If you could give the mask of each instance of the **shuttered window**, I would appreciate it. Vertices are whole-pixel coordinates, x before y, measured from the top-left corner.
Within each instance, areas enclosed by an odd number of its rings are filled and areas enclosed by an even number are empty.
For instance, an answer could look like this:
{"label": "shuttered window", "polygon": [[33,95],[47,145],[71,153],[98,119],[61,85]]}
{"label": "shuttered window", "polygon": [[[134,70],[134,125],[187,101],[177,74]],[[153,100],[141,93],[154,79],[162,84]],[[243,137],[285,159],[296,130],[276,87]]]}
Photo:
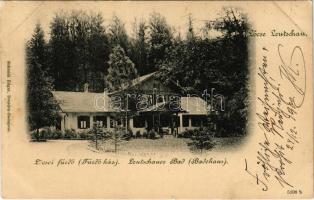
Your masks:
{"label": "shuttered window", "polygon": [[78,128],[81,129],[85,129],[90,128],[90,117],[88,116],[78,116]]}
{"label": "shuttered window", "polygon": [[105,116],[95,116],[94,115],[93,120],[97,125],[98,127],[107,128],[107,117]]}

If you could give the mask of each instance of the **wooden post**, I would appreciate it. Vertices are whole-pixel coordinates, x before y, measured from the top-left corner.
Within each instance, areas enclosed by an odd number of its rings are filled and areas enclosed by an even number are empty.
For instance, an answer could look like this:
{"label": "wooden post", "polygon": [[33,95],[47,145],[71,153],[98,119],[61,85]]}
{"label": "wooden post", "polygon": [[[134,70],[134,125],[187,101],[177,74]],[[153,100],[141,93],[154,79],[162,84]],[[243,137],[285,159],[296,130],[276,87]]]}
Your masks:
{"label": "wooden post", "polygon": [[171,134],[174,134],[173,119],[173,115],[171,115]]}
{"label": "wooden post", "polygon": [[108,116],[110,115],[106,116],[106,125],[108,130],[110,130],[111,126],[110,128],[110,116]]}
{"label": "wooden post", "polygon": [[160,121],[160,112],[158,112],[158,134],[160,134],[160,130],[161,126]]}
{"label": "wooden post", "polygon": [[178,113],[176,113],[176,122],[175,120],[176,128],[176,132],[175,136],[177,137],[178,133],[178,123],[177,125],[178,119],[177,121],[178,117]]}
{"label": "wooden post", "polygon": [[152,112],[153,114],[153,129],[155,129],[155,119],[154,112]]}
{"label": "wooden post", "polygon": [[179,125],[180,132],[184,130],[182,130],[183,128],[183,116],[181,113],[179,116],[179,123],[180,127]]}

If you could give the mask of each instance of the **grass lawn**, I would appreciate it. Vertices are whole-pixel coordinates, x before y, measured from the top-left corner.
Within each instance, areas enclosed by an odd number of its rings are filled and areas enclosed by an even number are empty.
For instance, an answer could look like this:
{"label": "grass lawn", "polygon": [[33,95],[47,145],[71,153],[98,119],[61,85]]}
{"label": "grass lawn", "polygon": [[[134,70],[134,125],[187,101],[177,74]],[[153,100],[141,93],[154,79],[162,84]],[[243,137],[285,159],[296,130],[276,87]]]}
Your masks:
{"label": "grass lawn", "polygon": [[[160,139],[132,139],[128,141],[121,140],[118,144],[117,150],[119,154],[134,155],[152,155],[161,154],[166,155],[164,154],[183,153],[191,153],[191,149],[188,144],[193,140],[186,138],[176,138],[170,135]],[[207,151],[226,149],[230,147],[235,147],[239,143],[242,138],[240,137],[233,137],[231,138],[215,138],[214,141],[215,145],[213,149]],[[99,151],[97,152],[114,152],[114,142],[110,140],[103,143],[100,142],[98,145]],[[94,142],[92,146],[90,143],[89,147],[91,150],[95,149]]]}
{"label": "grass lawn", "polygon": [[[132,139],[128,141],[121,140],[118,147],[118,154],[124,155],[139,156],[168,155],[193,153],[188,145],[192,140],[185,138],[176,138],[170,135],[168,135],[161,139]],[[93,142],[86,140],[48,140],[45,142],[31,142],[30,145],[35,146],[38,151],[43,152],[50,152],[54,150],[58,150],[58,152],[66,152],[70,155],[90,155],[91,153],[108,154],[114,154],[114,145],[112,140],[108,141],[104,143],[99,142],[99,150],[96,150]],[[239,137],[234,137],[230,138],[215,138],[215,144],[214,148],[208,151],[209,153],[213,151],[228,151],[228,148],[235,148],[241,145],[240,143],[243,138]]]}

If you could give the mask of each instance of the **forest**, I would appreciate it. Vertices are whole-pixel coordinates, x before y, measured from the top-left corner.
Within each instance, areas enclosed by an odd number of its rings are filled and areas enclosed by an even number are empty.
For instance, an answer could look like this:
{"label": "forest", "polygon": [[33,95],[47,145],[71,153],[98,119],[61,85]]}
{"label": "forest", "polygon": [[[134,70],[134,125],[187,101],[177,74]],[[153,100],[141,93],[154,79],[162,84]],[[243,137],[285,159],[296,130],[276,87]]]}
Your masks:
{"label": "forest", "polygon": [[[54,112],[56,106],[52,100],[46,101],[52,95],[48,92],[52,90],[65,91],[84,91],[84,85],[88,83],[90,92],[102,92],[106,89],[110,91],[115,90],[132,79],[153,72],[158,72],[156,76],[166,83],[175,82],[179,84],[186,93],[196,93],[201,94],[205,89],[209,91],[213,88],[225,97],[226,107],[224,112],[211,116],[216,122],[221,136],[231,132],[237,135],[245,134],[246,130],[248,103],[248,44],[247,32],[249,28],[245,15],[235,9],[230,8],[221,10],[216,19],[209,19],[205,21],[201,30],[196,30],[193,25],[193,15],[188,15],[187,20],[185,34],[181,33],[167,23],[167,19],[158,13],[151,13],[147,19],[135,20],[132,25],[132,32],[128,33],[125,27],[125,23],[117,16],[113,15],[110,24],[105,26],[103,16],[99,13],[87,12],[83,11],[57,12],[50,23],[49,33],[45,33],[41,25],[37,24],[31,39],[26,44],[26,61],[28,68],[28,94],[27,99],[29,106],[29,123],[34,127],[49,125],[55,121]],[[213,30],[221,34],[214,37],[211,34]],[[48,40],[45,35],[49,35]],[[38,110],[42,110],[41,114]]]}

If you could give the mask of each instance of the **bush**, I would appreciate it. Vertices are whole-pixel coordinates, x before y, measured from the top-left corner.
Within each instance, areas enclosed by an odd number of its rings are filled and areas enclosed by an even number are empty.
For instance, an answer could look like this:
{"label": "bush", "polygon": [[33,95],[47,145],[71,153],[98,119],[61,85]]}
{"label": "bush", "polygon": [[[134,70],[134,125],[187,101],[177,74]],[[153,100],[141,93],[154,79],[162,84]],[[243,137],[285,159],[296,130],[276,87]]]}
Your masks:
{"label": "bush", "polygon": [[52,139],[53,138],[54,130],[52,130],[49,126],[47,129],[46,127],[43,131],[43,137],[46,139]]}
{"label": "bush", "polygon": [[156,131],[152,129],[152,131],[151,129],[148,133],[148,138],[151,139],[156,139],[156,135],[157,135]]}
{"label": "bush", "polygon": [[32,131],[31,134],[31,139],[34,140],[38,140],[40,138],[40,134],[38,131],[38,134],[36,130],[34,131]]}
{"label": "bush", "polygon": [[85,132],[83,132],[87,135],[92,136],[96,133],[94,132],[98,129],[92,128],[94,129],[89,129]]}
{"label": "bush", "polygon": [[123,131],[122,136],[121,138],[125,140],[129,140],[133,137],[133,133],[131,129],[128,129],[127,132]]}
{"label": "bush", "polygon": [[91,128],[93,129],[90,129],[80,132],[78,135],[79,138],[85,140],[95,139],[96,136],[95,133],[97,130],[97,138],[100,139],[101,137],[101,135],[103,131],[102,131],[99,129]]}
{"label": "bush", "polygon": [[185,131],[180,134],[179,133],[179,137],[184,138],[191,138],[193,134],[194,130],[190,130],[186,129]]}
{"label": "bush", "polygon": [[63,131],[59,130],[56,129],[52,134],[51,140],[52,139],[61,139],[63,136],[62,132]]}
{"label": "bush", "polygon": [[84,140],[89,138],[89,134],[88,133],[83,131],[84,132],[79,133],[79,138]]}
{"label": "bush", "polygon": [[45,129],[44,129],[40,131],[39,134],[39,138],[46,139],[48,135],[48,131]]}
{"label": "bush", "polygon": [[59,139],[63,137],[63,135],[61,131],[62,130],[60,130],[53,128],[49,127],[45,129],[47,131],[43,134],[45,134],[45,138],[48,139]]}
{"label": "bush", "polygon": [[62,134],[61,130],[60,130],[53,128],[49,127],[45,127],[45,128],[40,129],[38,133],[37,132],[36,130],[32,131],[31,134],[31,139],[34,140],[38,140],[55,139],[59,139],[63,138],[63,134]]}
{"label": "bush", "polygon": [[143,133],[143,137],[146,138],[148,138],[148,134],[145,130]]}
{"label": "bush", "polygon": [[161,126],[159,129],[159,134],[160,138],[163,138],[164,134],[164,131]]}
{"label": "bush", "polygon": [[93,140],[91,141],[96,141],[96,139],[99,140],[106,140],[110,138],[111,138],[112,134],[112,132],[108,131],[104,131],[103,129],[93,128],[94,129],[90,129],[82,136],[85,137],[86,135],[86,139]]}
{"label": "bush", "polygon": [[201,150],[202,153],[202,150],[208,150],[214,147],[215,146],[214,137],[214,132],[209,129],[205,129],[201,128],[199,129],[193,130],[191,137],[192,141],[189,145],[193,147],[195,149]]}
{"label": "bush", "polygon": [[64,135],[64,139],[76,139],[77,138],[77,134],[75,130],[73,129],[66,129]]}
{"label": "bush", "polygon": [[42,128],[38,130],[38,133],[37,130],[30,131],[32,132],[30,134],[31,138],[32,141],[39,141],[37,142],[46,141],[46,138],[48,134],[46,128]]}
{"label": "bush", "polygon": [[104,131],[102,135],[102,139],[106,139],[104,140],[111,138],[111,136],[114,134],[110,131]]}
{"label": "bush", "polygon": [[137,138],[141,138],[142,136],[139,130],[137,131],[136,132],[135,137]]}

